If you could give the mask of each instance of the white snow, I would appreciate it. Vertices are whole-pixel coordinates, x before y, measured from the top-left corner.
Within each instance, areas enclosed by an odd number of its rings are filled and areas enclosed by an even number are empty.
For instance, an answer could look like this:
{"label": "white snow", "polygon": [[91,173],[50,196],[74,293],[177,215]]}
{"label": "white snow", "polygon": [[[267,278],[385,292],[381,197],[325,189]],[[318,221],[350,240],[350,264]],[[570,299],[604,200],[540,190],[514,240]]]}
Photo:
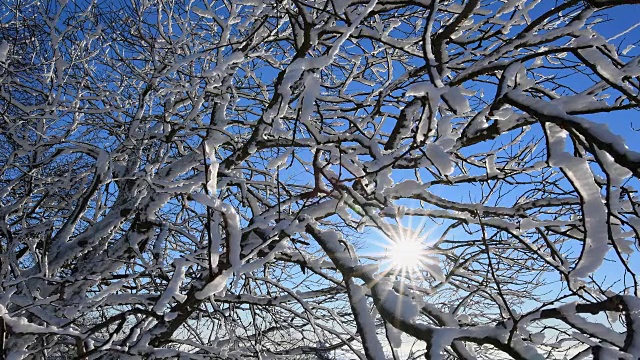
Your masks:
{"label": "white snow", "polygon": [[621,334],[604,325],[605,324],[588,321],[576,313],[575,302],[558,307],[562,314],[570,324],[583,333],[588,334],[597,338],[603,339],[620,347],[622,347],[624,343],[625,337]]}
{"label": "white snow", "polygon": [[188,260],[181,258],[177,258],[174,262],[175,271],[170,281],[165,290],[152,309],[157,313],[160,314],[164,311],[166,306],[174,299],[180,302],[186,301],[186,296],[180,293],[180,288],[184,280],[186,268],[189,266]]}
{"label": "white snow", "polygon": [[485,164],[487,172],[487,177],[492,177],[500,174],[496,167],[495,162],[496,157],[495,154],[491,154],[486,157]]}
{"label": "white snow", "polygon": [[571,275],[581,279],[587,277],[600,267],[608,250],[608,239],[607,212],[601,197],[599,186],[595,183],[595,179],[585,158],[578,158],[565,151],[566,132],[553,124],[547,124],[546,130],[549,141],[549,163],[553,166],[560,167],[572,184],[583,202],[583,221],[586,232],[585,241],[580,258],[574,269],[572,270]]}
{"label": "white snow", "polygon": [[217,182],[219,166],[219,163],[216,158],[216,152],[214,147],[205,140],[205,158],[209,161],[208,168],[208,181],[206,185],[209,194],[216,197],[217,189]]}
{"label": "white snow", "polygon": [[271,170],[275,170],[282,166],[283,164],[287,162],[288,158],[292,155],[293,149],[288,149],[278,156],[269,161],[267,165],[267,168]]}
{"label": "white snow", "polygon": [[365,345],[365,350],[368,356],[366,357],[376,360],[387,360],[381,343],[376,332],[375,318],[371,315],[366,299],[366,289],[356,284],[352,279],[347,279],[347,288],[349,292],[351,305],[352,308],[357,321],[362,331],[361,336]]}
{"label": "white snow", "polygon": [[232,271],[227,269],[220,274],[216,276],[213,280],[206,284],[203,289],[195,293],[196,298],[200,300],[204,299],[222,292],[227,284],[228,279],[232,275]]}
{"label": "white snow", "polygon": [[462,115],[472,110],[469,104],[468,100],[462,93],[460,88],[456,87],[452,87],[446,89],[441,95],[444,100],[451,106],[453,110],[456,115]]}
{"label": "white snow", "polygon": [[433,143],[428,143],[427,146],[426,153],[429,159],[440,172],[445,175],[450,175],[454,170],[452,161],[450,159],[449,154],[444,151],[440,145]]}
{"label": "white snow", "polygon": [[6,63],[9,49],[9,45],[7,41],[5,40],[3,40],[0,44],[0,63]]}

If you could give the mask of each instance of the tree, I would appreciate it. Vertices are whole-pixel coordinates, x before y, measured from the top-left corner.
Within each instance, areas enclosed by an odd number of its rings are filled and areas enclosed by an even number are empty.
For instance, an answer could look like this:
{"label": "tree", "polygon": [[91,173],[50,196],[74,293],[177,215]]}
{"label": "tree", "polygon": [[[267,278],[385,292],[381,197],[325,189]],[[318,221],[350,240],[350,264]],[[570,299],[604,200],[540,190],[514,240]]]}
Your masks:
{"label": "tree", "polygon": [[[640,106],[640,63],[637,27],[623,28],[607,19],[607,12],[625,1],[372,0],[368,1],[196,1],[140,0],[118,3],[16,0],[0,6],[0,280],[0,345],[3,358],[82,359],[111,358],[282,358],[435,359],[638,358],[640,354],[640,305],[638,279],[640,204],[635,190],[640,176],[640,154],[625,146],[625,139],[594,120],[596,114],[627,114]],[[374,239],[387,238],[390,254],[377,254]],[[600,31],[614,29],[618,34],[607,39]]]}

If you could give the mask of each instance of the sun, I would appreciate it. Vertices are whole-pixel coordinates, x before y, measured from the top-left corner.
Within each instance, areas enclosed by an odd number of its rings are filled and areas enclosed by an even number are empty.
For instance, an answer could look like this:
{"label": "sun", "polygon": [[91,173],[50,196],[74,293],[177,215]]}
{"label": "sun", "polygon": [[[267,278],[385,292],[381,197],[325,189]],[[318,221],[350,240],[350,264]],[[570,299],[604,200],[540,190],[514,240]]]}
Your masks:
{"label": "sun", "polygon": [[391,240],[388,248],[387,249],[387,257],[391,267],[395,270],[404,273],[413,273],[419,271],[422,267],[426,258],[426,252],[425,245],[420,238],[414,237],[403,237],[399,239]]}
{"label": "sun", "polygon": [[381,262],[384,275],[389,275],[411,281],[429,281],[433,280],[441,282],[446,281],[439,257],[440,251],[433,248],[433,243],[429,239],[434,229],[427,230],[424,223],[413,226],[410,222],[408,226],[404,226],[399,220],[396,224],[387,226],[383,229],[379,229],[382,241],[377,243],[382,251],[374,253],[374,258]]}

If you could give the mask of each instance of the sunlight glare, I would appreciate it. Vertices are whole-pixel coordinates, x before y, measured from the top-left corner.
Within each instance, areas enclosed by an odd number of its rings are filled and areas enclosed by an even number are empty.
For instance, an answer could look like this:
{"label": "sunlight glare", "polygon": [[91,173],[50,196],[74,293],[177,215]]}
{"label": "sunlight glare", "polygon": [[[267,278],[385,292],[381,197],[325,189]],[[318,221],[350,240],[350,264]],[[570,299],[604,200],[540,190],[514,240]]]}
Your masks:
{"label": "sunlight glare", "polygon": [[419,238],[402,238],[392,241],[387,251],[387,255],[390,262],[391,267],[402,272],[412,272],[417,271],[420,269],[424,259],[425,253],[424,245]]}
{"label": "sunlight glare", "polygon": [[428,280],[445,281],[445,276],[442,270],[438,256],[438,250],[433,248],[433,242],[429,241],[430,235],[436,228],[426,229],[426,224],[424,220],[417,224],[412,223],[413,218],[409,217],[404,220],[409,224],[405,225],[399,220],[394,224],[389,224],[378,229],[381,241],[375,243],[381,251],[373,253],[371,259],[379,260],[381,264],[382,276],[392,275],[398,280],[419,282]]}

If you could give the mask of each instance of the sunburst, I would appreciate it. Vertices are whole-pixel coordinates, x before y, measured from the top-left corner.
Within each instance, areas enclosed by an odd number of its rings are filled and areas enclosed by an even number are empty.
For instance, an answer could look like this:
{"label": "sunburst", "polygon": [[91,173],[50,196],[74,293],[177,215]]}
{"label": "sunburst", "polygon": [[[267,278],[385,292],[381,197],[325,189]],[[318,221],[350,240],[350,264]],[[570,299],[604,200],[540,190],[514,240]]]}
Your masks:
{"label": "sunburst", "polygon": [[385,241],[378,244],[383,250],[378,257],[382,262],[385,274],[389,274],[411,280],[426,280],[425,275],[429,274],[432,277],[437,280],[444,280],[444,276],[437,257],[428,240],[430,232],[425,230],[425,224],[423,223],[419,226],[403,226],[399,221],[397,225],[390,226],[381,234]]}
{"label": "sunburst", "polygon": [[389,246],[386,250],[386,255],[391,267],[404,273],[414,273],[420,270],[424,260],[425,254],[425,245],[420,238],[402,238],[390,242]]}

